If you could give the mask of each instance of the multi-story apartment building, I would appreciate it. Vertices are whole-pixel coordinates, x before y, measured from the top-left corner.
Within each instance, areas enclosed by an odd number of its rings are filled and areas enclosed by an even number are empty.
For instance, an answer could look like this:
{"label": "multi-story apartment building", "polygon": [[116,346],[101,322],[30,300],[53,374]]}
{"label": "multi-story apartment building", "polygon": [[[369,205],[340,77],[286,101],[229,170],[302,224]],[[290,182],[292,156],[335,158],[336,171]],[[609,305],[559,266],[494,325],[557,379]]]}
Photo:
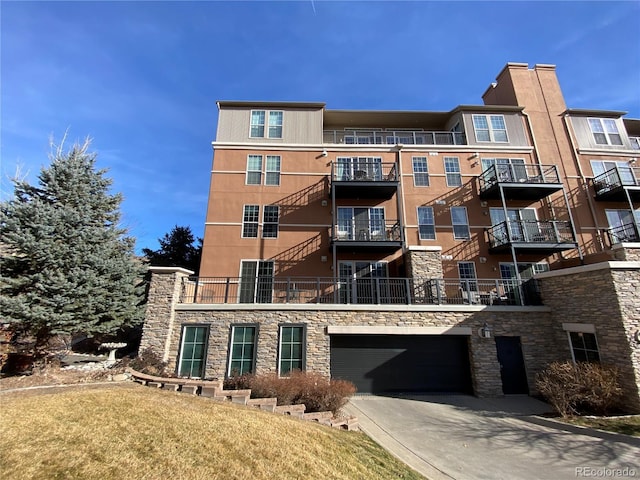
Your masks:
{"label": "multi-story apartment building", "polygon": [[620,365],[631,408],[639,408],[640,362],[640,208],[640,120],[623,119],[625,112],[567,109],[553,66],[509,63],[483,95],[484,105],[460,105],[447,112],[329,110],[323,103],[220,101],[200,278],[187,280],[187,272],[154,269],[155,285],[175,293],[165,310],[151,301],[143,344],[161,349],[180,375],[219,377],[248,372],[287,372],[293,368],[309,369],[354,381],[361,391],[393,391],[472,392],[479,395],[535,392],[534,374],[553,359],[599,360]]}

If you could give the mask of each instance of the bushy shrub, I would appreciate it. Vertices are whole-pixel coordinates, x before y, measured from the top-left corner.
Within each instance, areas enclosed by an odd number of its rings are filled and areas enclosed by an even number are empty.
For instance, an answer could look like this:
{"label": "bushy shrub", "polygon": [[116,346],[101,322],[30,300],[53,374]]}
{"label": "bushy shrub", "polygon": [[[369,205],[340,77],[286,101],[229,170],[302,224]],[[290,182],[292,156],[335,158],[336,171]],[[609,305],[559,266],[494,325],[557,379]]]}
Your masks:
{"label": "bushy shrub", "polygon": [[576,363],[568,362],[554,362],[536,376],[536,385],[541,394],[554,408],[562,417],[584,414],[593,414],[604,415],[618,408],[622,393],[618,379],[619,375],[617,367],[601,365],[597,363],[581,362]]}
{"label": "bushy shrub", "polygon": [[139,372],[151,375],[164,377],[171,376],[167,369],[167,362],[163,361],[160,355],[158,355],[152,348],[147,348],[138,354],[138,356],[131,359],[123,359],[123,363],[127,366]]}
{"label": "bushy shrub", "polygon": [[240,376],[231,377],[224,382],[225,389],[251,389],[251,398],[277,397],[279,405],[305,404],[307,412],[332,411],[335,415],[347,402],[349,397],[356,392],[355,386],[350,382],[342,380],[332,380],[320,374],[311,372],[292,371],[288,377],[280,377],[276,374],[258,375],[247,374]]}

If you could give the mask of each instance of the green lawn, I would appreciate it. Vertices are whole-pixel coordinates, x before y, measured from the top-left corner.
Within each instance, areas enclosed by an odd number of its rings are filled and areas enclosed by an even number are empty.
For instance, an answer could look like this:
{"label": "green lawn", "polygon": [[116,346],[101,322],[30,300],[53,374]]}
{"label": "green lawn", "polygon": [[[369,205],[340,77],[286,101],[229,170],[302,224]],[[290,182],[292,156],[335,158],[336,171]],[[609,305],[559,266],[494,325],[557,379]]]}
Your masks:
{"label": "green lawn", "polygon": [[175,478],[188,480],[209,479],[421,479],[421,476],[393,457],[362,433],[341,431],[313,423],[203,398],[131,384],[93,388],[80,387],[4,394],[0,394],[0,471],[5,479],[98,479],[103,480],[128,478],[143,479]]}

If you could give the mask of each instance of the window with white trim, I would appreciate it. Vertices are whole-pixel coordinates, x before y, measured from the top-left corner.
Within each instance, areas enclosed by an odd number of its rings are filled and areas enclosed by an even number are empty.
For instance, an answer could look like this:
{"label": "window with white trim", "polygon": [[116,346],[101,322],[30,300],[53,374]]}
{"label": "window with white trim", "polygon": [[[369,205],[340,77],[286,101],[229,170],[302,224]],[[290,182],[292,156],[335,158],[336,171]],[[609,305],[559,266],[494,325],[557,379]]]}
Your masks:
{"label": "window with white trim", "polygon": [[596,337],[594,333],[568,331],[569,340],[571,347],[573,358],[575,362],[599,362],[600,360],[598,346]]}
{"label": "window with white trim", "polygon": [[472,115],[475,134],[477,142],[508,142],[508,138],[505,121],[503,115]]}
{"label": "window with white trim", "polygon": [[[521,279],[526,280],[532,278],[535,274],[545,272],[550,270],[549,264],[545,262],[534,263],[524,262],[519,262],[517,265],[519,274]],[[502,279],[508,280],[516,278],[515,268],[513,263],[499,263],[501,280]]]}
{"label": "window with white trim", "polygon": [[470,232],[466,207],[451,207],[451,215],[454,237],[454,239],[461,239],[466,240],[470,239]]}
{"label": "window with white trim", "polygon": [[421,206],[417,208],[417,214],[418,222],[419,238],[422,240],[436,240],[434,214],[433,207]]}
{"label": "window with white trim", "polygon": [[[265,138],[265,132],[267,138],[282,138],[283,116],[283,111],[251,110],[250,129],[250,138]],[[268,119],[268,125],[265,125],[267,117]]]}
{"label": "window with white trim", "polygon": [[272,303],[273,291],[274,261],[268,260],[241,260],[240,282],[239,293],[239,303]]}
{"label": "window with white trim", "polygon": [[281,325],[279,339],[279,354],[278,371],[279,375],[284,376],[288,375],[292,370],[299,370],[301,371],[305,369],[305,349],[306,325]]}
{"label": "window with white trim", "polygon": [[413,170],[414,182],[414,186],[418,187],[429,186],[429,176],[427,158],[425,157],[412,157]]}
{"label": "window with white trim", "polygon": [[245,238],[258,238],[259,213],[259,205],[245,205],[243,214],[242,237]]}
{"label": "window with white trim", "polygon": [[260,185],[262,180],[262,155],[248,155],[247,159],[246,178],[246,185]]}
{"label": "window with white trim", "polygon": [[254,372],[255,366],[255,358],[257,339],[257,325],[232,325],[231,330],[229,361],[227,373],[228,377],[232,377]]}
{"label": "window with white trim", "polygon": [[279,210],[279,206],[269,205],[263,207],[263,219],[262,234],[262,238],[277,238],[278,234]]}
{"label": "window with white trim", "polygon": [[458,187],[462,185],[462,180],[460,170],[459,160],[458,157],[444,157],[444,163],[446,178],[446,183],[448,187]]}
{"label": "window with white trim", "polygon": [[265,180],[265,185],[272,186],[276,186],[280,185],[281,156],[277,155],[267,155],[266,159]]}
{"label": "window with white trim", "polygon": [[599,145],[616,145],[620,146],[623,145],[622,139],[617,127],[615,119],[601,118],[588,118],[589,127],[594,137],[595,143]]}
{"label": "window with white trim", "polygon": [[465,291],[478,291],[476,271],[474,262],[458,262],[458,270],[461,287]]}

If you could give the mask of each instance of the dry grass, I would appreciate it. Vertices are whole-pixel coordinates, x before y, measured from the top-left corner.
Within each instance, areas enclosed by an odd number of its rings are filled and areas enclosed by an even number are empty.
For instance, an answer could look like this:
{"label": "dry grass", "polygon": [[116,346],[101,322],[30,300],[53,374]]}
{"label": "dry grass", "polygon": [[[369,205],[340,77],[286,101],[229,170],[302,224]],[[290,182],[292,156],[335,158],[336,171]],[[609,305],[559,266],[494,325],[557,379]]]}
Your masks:
{"label": "dry grass", "polygon": [[51,391],[5,393],[0,396],[2,406],[0,426],[0,471],[5,479],[151,479],[170,478],[194,480],[201,479],[388,479],[396,478],[417,479],[422,477],[398,461],[362,433],[339,431],[306,422],[233,405],[216,403],[208,399],[128,384],[119,386],[83,387]]}
{"label": "dry grass", "polygon": [[585,426],[594,428],[633,436],[640,437],[640,415],[633,416],[609,417],[570,417],[562,420],[576,425]]}

